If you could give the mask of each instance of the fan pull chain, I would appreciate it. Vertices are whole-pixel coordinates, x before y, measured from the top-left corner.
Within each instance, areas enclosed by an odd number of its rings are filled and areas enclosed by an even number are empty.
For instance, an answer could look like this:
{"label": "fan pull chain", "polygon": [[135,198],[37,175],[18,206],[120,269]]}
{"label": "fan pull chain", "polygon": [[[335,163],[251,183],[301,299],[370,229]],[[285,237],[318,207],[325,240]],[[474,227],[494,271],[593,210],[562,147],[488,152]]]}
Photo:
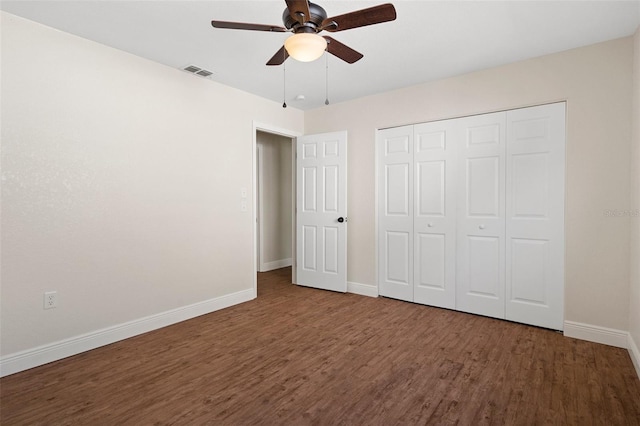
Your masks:
{"label": "fan pull chain", "polygon": [[329,61],[328,47],[325,51],[326,65],[326,92],[325,105],[329,105],[329,101],[328,97],[329,91],[329,66],[328,59]]}
{"label": "fan pull chain", "polygon": [[286,98],[286,53],[284,53],[284,48],[283,50],[283,56],[285,59],[285,61],[283,61],[283,103],[282,107],[287,109]]}

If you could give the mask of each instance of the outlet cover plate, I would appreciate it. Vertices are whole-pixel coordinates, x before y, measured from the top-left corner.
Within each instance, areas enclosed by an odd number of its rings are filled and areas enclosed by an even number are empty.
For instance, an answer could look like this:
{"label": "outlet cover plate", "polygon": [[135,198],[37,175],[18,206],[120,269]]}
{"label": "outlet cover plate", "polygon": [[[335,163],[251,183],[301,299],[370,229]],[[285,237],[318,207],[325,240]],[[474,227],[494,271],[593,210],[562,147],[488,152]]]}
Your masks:
{"label": "outlet cover plate", "polygon": [[52,309],[57,307],[57,292],[55,291],[44,292],[44,309]]}

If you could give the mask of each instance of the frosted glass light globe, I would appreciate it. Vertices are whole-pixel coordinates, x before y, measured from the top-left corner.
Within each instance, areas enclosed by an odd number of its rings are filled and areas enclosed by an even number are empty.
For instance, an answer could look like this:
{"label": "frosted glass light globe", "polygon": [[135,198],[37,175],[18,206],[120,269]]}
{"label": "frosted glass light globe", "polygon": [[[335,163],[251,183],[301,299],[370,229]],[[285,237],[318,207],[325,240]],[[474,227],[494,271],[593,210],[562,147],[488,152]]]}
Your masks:
{"label": "frosted glass light globe", "polygon": [[326,48],[327,44],[326,40],[322,37],[313,33],[299,33],[291,36],[285,40],[284,46],[289,55],[295,59],[302,62],[310,62],[316,60],[322,55]]}

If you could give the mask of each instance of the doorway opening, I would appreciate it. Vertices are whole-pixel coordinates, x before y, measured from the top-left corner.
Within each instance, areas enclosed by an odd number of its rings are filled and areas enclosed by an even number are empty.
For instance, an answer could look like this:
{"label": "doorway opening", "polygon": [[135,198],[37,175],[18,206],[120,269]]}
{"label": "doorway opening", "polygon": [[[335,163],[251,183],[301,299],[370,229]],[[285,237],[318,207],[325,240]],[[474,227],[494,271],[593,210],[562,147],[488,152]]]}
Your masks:
{"label": "doorway opening", "polygon": [[266,272],[276,269],[291,266],[293,257],[292,248],[292,201],[293,197],[292,190],[293,173],[292,168],[292,139],[258,130],[257,135],[257,168],[256,172],[257,184],[257,240],[257,272]]}
{"label": "doorway opening", "polygon": [[299,135],[294,132],[254,123],[254,205],[255,219],[254,242],[254,272],[256,277],[254,284],[255,293],[257,297],[257,273],[288,267],[292,267],[291,280],[295,284],[295,240],[295,206],[296,198],[295,175],[295,138]]}

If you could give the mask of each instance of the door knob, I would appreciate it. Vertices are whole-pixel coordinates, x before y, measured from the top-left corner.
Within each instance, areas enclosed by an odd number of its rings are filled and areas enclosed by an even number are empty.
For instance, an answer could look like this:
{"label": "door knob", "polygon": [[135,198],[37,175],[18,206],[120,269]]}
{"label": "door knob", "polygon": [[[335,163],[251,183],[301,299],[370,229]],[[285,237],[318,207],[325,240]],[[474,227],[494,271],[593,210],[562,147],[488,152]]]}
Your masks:
{"label": "door knob", "polygon": [[483,230],[484,228],[485,230],[485,225],[479,225],[479,229]]}
{"label": "door knob", "polygon": [[340,223],[341,223],[345,222],[345,218],[341,217],[340,217],[336,220]]}
{"label": "door knob", "polygon": [[428,223],[427,226],[428,227],[430,228],[434,226],[433,223]]}

